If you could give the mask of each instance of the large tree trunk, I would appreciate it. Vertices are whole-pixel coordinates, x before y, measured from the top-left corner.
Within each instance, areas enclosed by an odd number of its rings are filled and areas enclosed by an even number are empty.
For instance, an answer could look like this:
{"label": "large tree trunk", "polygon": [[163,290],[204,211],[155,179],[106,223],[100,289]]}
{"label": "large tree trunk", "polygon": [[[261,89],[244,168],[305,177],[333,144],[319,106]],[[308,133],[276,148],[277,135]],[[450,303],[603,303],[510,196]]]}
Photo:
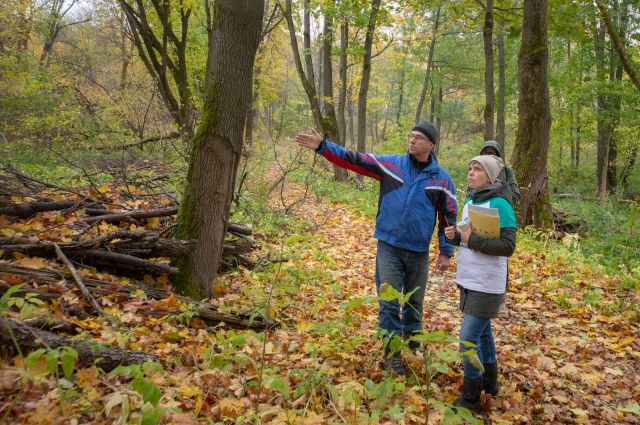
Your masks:
{"label": "large tree trunk", "polygon": [[434,52],[437,34],[439,24],[439,20],[441,7],[439,6],[437,7],[436,16],[434,22],[434,27],[432,37],[429,46],[429,52],[427,64],[427,68],[419,101],[417,107],[414,122],[416,124],[420,122],[421,118],[422,110],[426,97],[426,93],[428,88],[433,59]]}
{"label": "large tree trunk", "polygon": [[173,235],[178,238],[197,239],[198,243],[192,253],[173,262],[180,270],[180,274],[173,278],[174,285],[185,294],[195,299],[214,298],[213,285],[222,252],[233,192],[235,174],[243,148],[243,135],[246,113],[251,104],[253,67],[256,52],[260,41],[264,4],[262,0],[218,0],[215,5],[215,20],[209,54],[215,58],[212,76],[202,114],[202,120],[194,138],[184,196],[177,218],[178,224]]}
{"label": "large tree trunk", "polygon": [[504,36],[500,33],[497,37],[497,42],[499,70],[499,84],[497,115],[497,131],[496,140],[499,144],[504,154],[505,152],[505,133],[506,129],[505,122],[505,101],[506,79],[506,65],[504,45]]}
{"label": "large tree trunk", "polygon": [[493,0],[487,0],[485,7],[485,18],[483,30],[484,55],[485,59],[485,96],[486,102],[484,110],[484,120],[485,124],[484,133],[484,140],[494,140],[494,112],[495,104],[494,81],[493,77],[494,69],[493,38]]}
{"label": "large tree trunk", "polygon": [[519,119],[512,161],[517,175],[521,177],[520,186],[524,188],[518,210],[518,224],[522,227],[533,224],[542,228],[550,228],[552,224],[552,214],[548,191],[547,166],[551,119],[548,80],[548,48],[547,21],[548,5],[547,0],[524,0],[522,40],[518,64],[518,84],[520,96],[518,102]]}
{"label": "large tree trunk", "polygon": [[[608,97],[600,93],[597,97],[597,167],[596,171],[598,179],[598,192],[601,197],[605,197],[607,190],[607,168],[609,161],[608,156],[612,129],[609,111],[610,107],[610,103]],[[605,85],[606,78],[605,33],[605,27],[600,25],[595,28],[594,33],[594,39],[596,62],[596,72],[598,80]]]}
{"label": "large tree trunk", "polygon": [[[618,149],[617,142],[617,131],[620,121],[620,115],[622,107],[622,98],[618,91],[610,96],[611,101],[610,103],[612,111],[612,131],[609,145],[607,171],[607,192],[611,193],[615,191],[618,183],[617,176]],[[626,41],[626,35],[628,27],[628,1],[622,1],[620,7],[616,4],[614,7],[615,14],[618,19],[617,32],[619,41],[623,43]],[[623,67],[620,57],[612,51],[610,53],[610,80],[618,87],[622,87]]]}

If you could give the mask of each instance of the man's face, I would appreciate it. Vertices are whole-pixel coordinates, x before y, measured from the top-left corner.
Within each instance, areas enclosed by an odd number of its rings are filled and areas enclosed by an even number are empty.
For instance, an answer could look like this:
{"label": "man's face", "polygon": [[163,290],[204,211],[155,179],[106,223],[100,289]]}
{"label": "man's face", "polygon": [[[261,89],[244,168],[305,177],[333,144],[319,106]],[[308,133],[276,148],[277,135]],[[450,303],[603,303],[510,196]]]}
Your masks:
{"label": "man's face", "polygon": [[428,139],[425,135],[418,131],[412,131],[409,137],[409,144],[408,149],[410,154],[420,161],[428,161],[429,154],[435,145]]}
{"label": "man's face", "polygon": [[482,149],[482,150],[480,154],[483,155],[488,155],[499,156],[498,153],[495,148],[489,146]]}

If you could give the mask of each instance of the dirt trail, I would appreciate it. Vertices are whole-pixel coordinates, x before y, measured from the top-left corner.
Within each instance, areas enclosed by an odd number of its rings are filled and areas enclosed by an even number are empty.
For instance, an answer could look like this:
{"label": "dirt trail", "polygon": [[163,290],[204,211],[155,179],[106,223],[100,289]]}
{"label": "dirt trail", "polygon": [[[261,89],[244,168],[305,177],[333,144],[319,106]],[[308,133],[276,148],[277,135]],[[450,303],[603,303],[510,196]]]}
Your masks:
{"label": "dirt trail", "polygon": [[[556,269],[557,260],[545,259],[544,253],[518,252],[510,260],[511,278],[509,302],[510,319],[494,319],[492,324],[498,352],[501,390],[497,397],[482,396],[486,412],[478,417],[498,423],[613,423],[637,423],[640,417],[640,335],[637,325],[618,314],[579,304],[582,295],[569,287],[562,288],[569,301],[568,308],[558,303],[554,294],[559,284],[555,279],[568,271]],[[375,258],[374,222],[362,217],[361,213],[343,204],[332,204],[311,195],[291,209],[299,219],[309,220],[314,226],[314,235],[323,237],[307,248],[321,251],[333,261],[325,270],[343,291],[349,291],[352,298],[375,294],[374,272]],[[429,284],[425,299],[423,327],[428,332],[443,329],[456,336],[463,316],[457,308],[458,292],[455,283],[455,267],[444,273],[436,271],[437,243],[435,237],[431,247]],[[342,365],[350,379],[381,378],[378,362],[380,345],[372,335],[376,328],[377,306],[361,306],[362,321],[351,331],[365,337],[365,342],[354,348],[355,356]],[[450,401],[455,399],[461,378],[461,365],[457,365],[437,380],[441,393],[434,398]],[[334,307],[322,309],[315,317],[300,317],[311,324],[326,320],[340,320],[343,313]],[[305,190],[299,185],[287,181],[277,201],[299,199]],[[611,286],[607,287],[606,277],[594,275],[593,284],[603,287],[603,306]],[[320,267],[320,261],[307,258],[299,267],[310,269]],[[325,305],[349,303],[343,292],[337,298],[325,300]],[[324,288],[319,285],[307,294],[312,300],[314,291],[330,293],[330,285]],[[525,284],[521,283],[524,271],[535,274],[535,279]],[[416,406],[416,413],[425,410],[423,406]],[[628,302],[638,302],[638,293]],[[425,421],[416,416],[416,423]],[[556,275],[550,275],[549,270],[555,271]]]}

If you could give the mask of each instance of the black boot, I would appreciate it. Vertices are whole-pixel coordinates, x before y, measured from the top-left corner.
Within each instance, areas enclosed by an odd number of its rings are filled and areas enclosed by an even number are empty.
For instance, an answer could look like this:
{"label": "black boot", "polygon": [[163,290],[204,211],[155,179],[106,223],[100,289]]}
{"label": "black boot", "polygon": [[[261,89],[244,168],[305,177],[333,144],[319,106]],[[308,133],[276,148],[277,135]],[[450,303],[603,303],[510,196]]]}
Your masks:
{"label": "black boot", "polygon": [[423,346],[420,342],[413,340],[409,339],[413,336],[418,335],[421,333],[419,332],[412,332],[414,333],[403,334],[403,338],[405,341],[408,340],[408,347],[413,353],[417,355],[417,351],[423,351]]}
{"label": "black boot", "polygon": [[393,373],[398,377],[406,377],[406,372],[404,366],[402,362],[402,357],[400,351],[394,351],[393,354],[387,345],[384,350],[383,369],[388,372]]}
{"label": "black boot", "polygon": [[497,395],[499,391],[499,387],[497,382],[498,374],[498,370],[497,363],[493,363],[489,364],[483,364],[484,369],[483,380],[483,389],[485,393],[493,396]]}
{"label": "black boot", "polygon": [[462,396],[453,406],[469,409],[467,410],[478,412],[482,410],[480,397],[482,392],[483,378],[481,377],[473,380],[465,376],[462,391]]}

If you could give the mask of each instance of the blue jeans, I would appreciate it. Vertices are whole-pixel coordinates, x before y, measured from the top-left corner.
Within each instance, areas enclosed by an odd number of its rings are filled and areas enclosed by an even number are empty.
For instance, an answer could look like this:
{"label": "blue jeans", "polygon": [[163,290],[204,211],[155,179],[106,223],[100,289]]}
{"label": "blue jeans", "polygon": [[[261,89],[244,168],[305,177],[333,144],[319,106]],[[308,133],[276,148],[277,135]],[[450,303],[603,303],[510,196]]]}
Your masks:
{"label": "blue jeans", "polygon": [[[467,341],[476,345],[477,354],[482,364],[487,364],[497,363],[494,339],[492,332],[490,319],[479,318],[465,313],[460,331],[459,338],[462,341]],[[471,364],[467,356],[464,356],[464,374],[466,378],[475,379],[479,378],[483,375],[480,370]],[[460,344],[461,351],[467,351],[471,348]]]}
{"label": "blue jeans", "polygon": [[422,330],[421,322],[423,310],[423,304],[429,269],[429,252],[418,252],[395,247],[385,242],[378,240],[375,278],[377,291],[379,295],[381,285],[385,283],[389,284],[399,292],[403,294],[409,293],[417,288],[408,301],[402,307],[402,312],[398,300],[379,302],[379,316],[378,327],[385,330],[390,334],[399,336],[405,333],[417,332]]}

